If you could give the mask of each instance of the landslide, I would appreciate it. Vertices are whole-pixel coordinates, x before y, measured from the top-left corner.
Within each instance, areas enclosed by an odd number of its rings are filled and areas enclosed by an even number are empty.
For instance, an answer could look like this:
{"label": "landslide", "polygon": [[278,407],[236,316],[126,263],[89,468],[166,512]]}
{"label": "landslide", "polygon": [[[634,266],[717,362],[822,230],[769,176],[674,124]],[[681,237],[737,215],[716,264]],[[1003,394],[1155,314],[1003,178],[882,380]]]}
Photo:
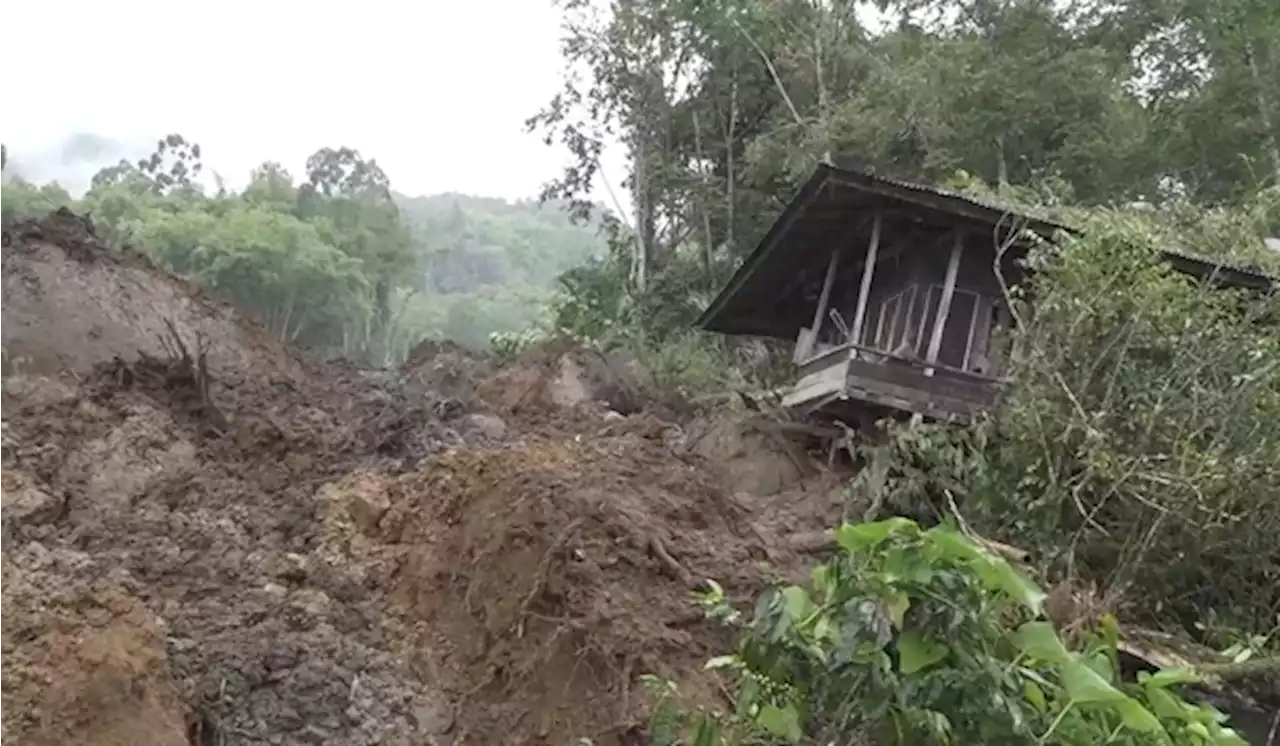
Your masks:
{"label": "landslide", "polygon": [[673,410],[636,386],[623,366],[560,342],[505,364],[446,345],[422,345],[402,370],[374,372],[312,358],[278,344],[251,322],[135,255],[101,246],[87,222],[63,210],[42,221],[19,224],[4,234],[4,423],[3,734],[23,743],[291,744],[564,743],[583,736],[604,744],[636,742],[645,710],[635,678],[647,672],[674,677],[693,698],[715,703],[722,690],[700,663],[728,643],[692,606],[689,593],[700,579],[713,576],[740,598],[759,587],[762,561],[785,562],[785,553],[700,455],[683,446]]}

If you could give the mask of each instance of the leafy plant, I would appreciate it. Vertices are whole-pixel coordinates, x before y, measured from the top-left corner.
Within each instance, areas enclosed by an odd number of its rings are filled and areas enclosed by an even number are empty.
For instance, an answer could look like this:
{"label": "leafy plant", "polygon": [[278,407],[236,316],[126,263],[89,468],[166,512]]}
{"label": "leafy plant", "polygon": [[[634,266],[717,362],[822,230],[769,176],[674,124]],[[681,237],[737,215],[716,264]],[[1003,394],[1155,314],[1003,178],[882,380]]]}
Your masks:
{"label": "leafy plant", "polygon": [[490,335],[489,340],[490,346],[495,354],[504,359],[513,359],[528,348],[548,340],[550,336],[545,330],[535,327],[517,332],[495,332]]}
{"label": "leafy plant", "polygon": [[[1117,658],[1118,626],[1112,617],[1101,618],[1081,649],[1070,650],[1043,615],[1046,594],[1022,572],[955,529],[945,525],[926,530],[904,517],[877,522],[841,525],[836,532],[839,549],[833,558],[813,570],[810,584],[777,587],[761,596],[749,621],[726,604],[722,590],[713,582],[701,600],[713,616],[742,628],[737,652],[710,660],[708,667],[732,672],[737,681],[737,709],[730,714],[689,713],[683,722],[685,741],[666,739],[664,743],[740,744],[764,740],[786,742],[908,744],[957,743],[1092,745],[1097,744],[1245,744],[1215,710],[1183,701],[1176,688],[1197,679],[1189,670],[1165,670],[1130,683],[1119,680]],[[669,704],[663,712],[671,733]]]}

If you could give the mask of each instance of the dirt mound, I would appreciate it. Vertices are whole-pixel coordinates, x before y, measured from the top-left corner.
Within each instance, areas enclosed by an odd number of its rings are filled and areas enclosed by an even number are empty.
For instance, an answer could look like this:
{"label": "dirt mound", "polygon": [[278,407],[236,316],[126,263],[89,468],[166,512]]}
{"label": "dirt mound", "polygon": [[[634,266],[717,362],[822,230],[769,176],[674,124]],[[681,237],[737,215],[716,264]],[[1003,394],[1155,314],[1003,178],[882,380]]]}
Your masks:
{"label": "dirt mound", "polygon": [[452,452],[429,460],[419,472],[391,480],[354,478],[332,488],[331,544],[364,565],[388,587],[396,627],[416,670],[455,699],[456,743],[568,743],[580,736],[617,744],[641,725],[645,701],[634,680],[644,672],[675,677],[685,691],[706,702],[716,701],[720,691],[701,663],[732,643],[691,604],[691,589],[710,576],[740,593],[760,586],[759,563],[769,554],[741,508],[699,469],[673,458],[658,440],[665,424],[641,414],[577,438],[539,440],[495,450]]}
{"label": "dirt mound", "polygon": [[457,399],[464,407],[475,404],[475,388],[478,382],[492,375],[498,364],[493,356],[473,351],[448,341],[424,340],[412,349],[400,370],[400,378],[403,384],[411,390],[429,392],[434,395]]}
{"label": "dirt mound", "polygon": [[34,746],[59,746],[70,743],[92,746],[127,746],[144,743],[159,746],[186,746],[192,722],[183,695],[169,668],[162,625],[131,594],[108,584],[66,584],[62,576],[39,569],[74,557],[53,558],[40,545],[31,545],[22,559],[26,571],[4,557],[3,736]]}
{"label": "dirt mound", "polygon": [[246,371],[291,379],[301,374],[291,354],[253,323],[246,322],[227,305],[202,296],[194,286],[158,270],[142,255],[108,248],[99,242],[89,221],[62,208],[45,219],[19,222],[3,231],[3,342],[6,372],[57,374],[67,371],[84,376],[97,364],[119,357],[132,362],[140,354],[165,355],[164,342],[174,330],[192,347],[198,337],[207,346],[217,374]]}
{"label": "dirt mound", "polygon": [[4,233],[3,532],[4,733],[25,743],[302,744],[566,743],[583,736],[608,744],[634,735],[645,706],[635,678],[643,672],[671,676],[698,699],[714,701],[721,692],[700,664],[730,643],[692,605],[689,591],[706,576],[741,594],[760,586],[756,562],[770,555],[769,544],[696,454],[676,455],[669,445],[678,430],[622,362],[558,340],[506,364],[447,345],[421,345],[401,372],[372,372],[290,351],[234,312],[135,255],[102,247],[86,222],[64,211]]}
{"label": "dirt mound", "polygon": [[[99,365],[77,387],[24,400],[22,394],[52,389],[20,378],[6,381],[4,462],[6,467],[5,556],[17,573],[43,572],[42,587],[95,588],[102,583],[121,588],[167,625],[163,643],[186,708],[208,733],[204,743],[360,744],[423,743],[423,721],[435,706],[431,691],[403,671],[381,629],[381,601],[349,567],[310,561],[321,532],[318,487],[350,471],[365,468],[402,469],[450,443],[430,401],[412,405],[374,379],[338,369],[318,370],[298,384],[286,387],[258,377],[220,382],[215,402],[223,417],[214,422],[203,407],[191,369],[181,364],[144,357],[137,362]],[[68,698],[91,697],[95,679],[77,678],[81,659],[70,654],[29,667],[6,654],[24,643],[18,626],[5,624],[6,676],[13,672],[16,703],[5,715],[26,711],[42,669],[68,682]],[[5,612],[38,614],[34,597],[13,595],[6,575]],[[156,719],[139,703],[131,712],[147,721]],[[165,742],[157,736],[129,742]]]}
{"label": "dirt mound", "polygon": [[569,339],[560,337],[526,350],[513,362],[477,385],[476,391],[481,398],[500,411],[514,416],[538,418],[594,406],[605,407],[621,414],[630,414],[644,409],[650,398],[645,396],[632,371],[628,369],[626,362],[586,348]]}
{"label": "dirt mound", "polygon": [[705,459],[721,472],[721,477],[732,490],[759,497],[774,495],[818,474],[819,470],[797,440],[787,437],[774,421],[766,417],[747,417],[731,412],[697,420],[685,427],[685,448]]}

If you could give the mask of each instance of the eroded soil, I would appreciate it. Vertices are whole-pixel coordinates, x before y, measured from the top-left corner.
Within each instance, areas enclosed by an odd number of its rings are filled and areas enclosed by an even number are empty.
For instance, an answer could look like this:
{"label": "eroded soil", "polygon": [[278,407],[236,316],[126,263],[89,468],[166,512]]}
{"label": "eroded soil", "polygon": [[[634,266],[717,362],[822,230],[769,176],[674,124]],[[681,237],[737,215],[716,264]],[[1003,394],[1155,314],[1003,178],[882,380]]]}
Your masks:
{"label": "eroded soil", "polygon": [[[678,407],[638,388],[622,365],[557,343],[505,364],[446,345],[423,345],[401,371],[371,372],[310,358],[276,343],[256,325],[136,256],[102,247],[81,219],[64,212],[4,234],[4,735],[31,744],[564,744],[583,736],[601,744],[631,742],[642,727],[645,701],[635,682],[642,672],[672,676],[693,698],[716,703],[723,692],[700,663],[728,643],[690,602],[692,587],[709,576],[742,597],[759,586],[764,559],[783,566],[789,560],[744,501],[688,440]],[[756,458],[735,448],[740,464]]]}

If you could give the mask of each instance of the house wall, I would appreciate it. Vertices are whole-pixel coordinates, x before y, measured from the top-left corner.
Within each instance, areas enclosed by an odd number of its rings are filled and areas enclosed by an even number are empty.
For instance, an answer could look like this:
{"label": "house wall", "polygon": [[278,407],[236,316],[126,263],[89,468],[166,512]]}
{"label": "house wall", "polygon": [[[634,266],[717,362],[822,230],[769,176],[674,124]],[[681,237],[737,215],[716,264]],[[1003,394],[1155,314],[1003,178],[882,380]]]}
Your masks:
{"label": "house wall", "polygon": [[[884,299],[900,289],[910,280],[911,265],[902,253],[877,264],[873,275],[864,325],[863,340],[867,339],[866,329],[870,326],[874,331],[873,311],[877,312]],[[853,327],[862,277],[862,264],[842,274],[833,289],[829,307],[837,312],[847,327]],[[829,314],[824,318],[819,337],[821,345],[840,345],[849,341],[840,331],[838,326],[832,322]]]}
{"label": "house wall", "polygon": [[[901,254],[898,262],[877,267],[863,331],[863,342],[889,352],[924,359],[932,333],[953,243],[945,239],[909,249]],[[991,375],[998,373],[1001,357],[991,346],[991,336],[996,325],[1005,323],[1002,288],[992,269],[996,254],[990,236],[968,236],[957,271],[956,286],[939,350],[939,362],[949,366]],[[1006,261],[1005,271],[1007,281],[1017,281],[1016,267]]]}
{"label": "house wall", "polygon": [[[891,244],[880,247],[884,259],[875,266],[861,334],[861,343],[901,356],[925,359],[953,245],[952,239],[941,236],[928,242],[901,247]],[[957,272],[956,287],[939,351],[940,364],[988,375],[998,375],[1003,355],[991,345],[994,328],[1008,323],[1003,308],[1003,292],[992,268],[996,253],[990,234],[968,235]],[[837,312],[847,330],[854,322],[862,277],[861,264],[842,270],[832,291],[829,308]],[[798,345],[808,357],[851,340],[827,314],[823,318],[816,344],[808,346],[802,340]],[[1017,283],[1021,275],[1013,262],[1005,262],[1006,280]]]}

